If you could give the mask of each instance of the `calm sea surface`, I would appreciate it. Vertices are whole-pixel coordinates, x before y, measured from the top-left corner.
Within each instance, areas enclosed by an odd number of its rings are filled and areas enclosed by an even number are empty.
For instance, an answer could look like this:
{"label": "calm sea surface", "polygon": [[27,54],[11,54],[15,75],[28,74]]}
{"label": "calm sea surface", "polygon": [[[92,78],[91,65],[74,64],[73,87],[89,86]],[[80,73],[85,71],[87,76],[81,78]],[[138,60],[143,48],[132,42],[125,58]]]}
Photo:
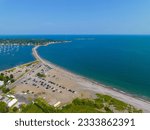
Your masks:
{"label": "calm sea surface", "polygon": [[[70,40],[73,42],[69,43],[57,44],[46,46],[40,47],[38,50],[39,55],[45,59],[50,61],[66,69],[106,85],[114,87],[123,91],[127,92],[144,97],[150,98],[150,36],[132,36],[102,35],[52,35],[48,36],[48,35],[43,36],[37,35],[39,36],[30,35],[32,36],[6,36],[12,38],[17,37],[22,38],[47,38],[57,40]],[[18,50],[16,49],[19,47],[15,47],[10,53],[4,53],[4,47],[0,54],[0,70],[7,68],[20,64],[34,60],[31,50],[32,50],[32,46],[20,46]]]}
{"label": "calm sea surface", "polygon": [[32,47],[30,46],[0,46],[0,70],[2,70],[17,66],[18,65],[19,65],[29,62],[34,61],[34,57],[32,55]]}
{"label": "calm sea surface", "polygon": [[[4,46],[6,45],[0,45],[0,71],[5,69],[9,69],[9,68],[29,62],[34,61],[35,59],[32,55],[32,50],[33,46],[16,46],[18,45],[14,46],[10,45]],[[18,39],[33,38],[30,36],[4,36],[2,36],[1,34],[0,39]]]}

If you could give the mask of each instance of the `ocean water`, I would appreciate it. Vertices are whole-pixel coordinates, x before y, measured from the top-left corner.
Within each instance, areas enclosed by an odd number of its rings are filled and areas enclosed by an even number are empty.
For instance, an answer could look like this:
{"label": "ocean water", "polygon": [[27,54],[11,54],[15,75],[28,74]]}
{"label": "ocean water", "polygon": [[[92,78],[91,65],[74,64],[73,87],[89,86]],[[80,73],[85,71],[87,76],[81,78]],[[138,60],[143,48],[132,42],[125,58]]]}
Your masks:
{"label": "ocean water", "polygon": [[35,59],[32,55],[32,46],[0,46],[0,71],[3,70],[11,68],[16,66],[19,65],[29,62],[34,61]]}
{"label": "ocean water", "polygon": [[[34,61],[35,59],[32,54],[32,50],[33,46],[13,46],[9,45],[11,46],[0,45],[0,71],[3,70],[11,68],[25,63]],[[47,35],[0,35],[0,39],[49,39],[49,36]]]}
{"label": "ocean water", "polygon": [[136,36],[132,35],[133,36],[111,35],[75,35],[77,36],[72,35],[68,36],[64,35],[65,36],[52,36],[57,39],[72,40],[71,44],[69,43],[50,45],[45,47],[44,46],[39,48],[38,51],[41,57],[54,63],[70,71],[96,81],[123,91],[146,98],[150,98],[150,36],[139,36],[141,35]]}

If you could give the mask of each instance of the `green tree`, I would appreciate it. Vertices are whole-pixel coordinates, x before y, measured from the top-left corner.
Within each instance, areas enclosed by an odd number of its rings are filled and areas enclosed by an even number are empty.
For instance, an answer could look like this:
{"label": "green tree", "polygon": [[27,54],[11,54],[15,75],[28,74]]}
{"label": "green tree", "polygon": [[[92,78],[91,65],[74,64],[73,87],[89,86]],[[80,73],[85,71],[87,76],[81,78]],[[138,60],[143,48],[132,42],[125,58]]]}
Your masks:
{"label": "green tree", "polygon": [[9,88],[3,87],[2,90],[3,93],[7,93],[11,90]]}
{"label": "green tree", "polygon": [[13,107],[12,111],[13,109],[13,112],[17,112],[18,110],[18,108],[17,107]]}
{"label": "green tree", "polygon": [[0,102],[0,112],[3,113],[7,113],[8,112],[8,108],[6,103],[4,102]]}
{"label": "green tree", "polygon": [[4,76],[4,73],[1,73],[1,76]]}
{"label": "green tree", "polygon": [[10,77],[12,80],[14,78],[13,74],[11,74]]}
{"label": "green tree", "polygon": [[11,79],[11,83],[15,82],[15,80],[13,79]]}

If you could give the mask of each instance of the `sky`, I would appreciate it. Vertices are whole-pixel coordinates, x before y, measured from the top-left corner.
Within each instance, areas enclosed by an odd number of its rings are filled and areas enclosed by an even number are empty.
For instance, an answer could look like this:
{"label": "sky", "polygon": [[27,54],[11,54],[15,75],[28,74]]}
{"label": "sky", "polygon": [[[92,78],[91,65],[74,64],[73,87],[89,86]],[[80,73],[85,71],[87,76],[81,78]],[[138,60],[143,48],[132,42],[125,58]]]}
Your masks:
{"label": "sky", "polygon": [[0,0],[0,35],[15,34],[150,34],[150,0]]}

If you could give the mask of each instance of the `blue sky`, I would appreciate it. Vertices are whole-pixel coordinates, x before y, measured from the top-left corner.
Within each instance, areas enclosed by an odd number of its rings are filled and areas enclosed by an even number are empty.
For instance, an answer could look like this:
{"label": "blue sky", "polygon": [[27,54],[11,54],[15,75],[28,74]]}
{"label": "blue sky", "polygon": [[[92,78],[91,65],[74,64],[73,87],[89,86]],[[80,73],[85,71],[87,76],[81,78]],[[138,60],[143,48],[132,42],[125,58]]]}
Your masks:
{"label": "blue sky", "polygon": [[0,0],[0,34],[150,34],[150,0]]}

